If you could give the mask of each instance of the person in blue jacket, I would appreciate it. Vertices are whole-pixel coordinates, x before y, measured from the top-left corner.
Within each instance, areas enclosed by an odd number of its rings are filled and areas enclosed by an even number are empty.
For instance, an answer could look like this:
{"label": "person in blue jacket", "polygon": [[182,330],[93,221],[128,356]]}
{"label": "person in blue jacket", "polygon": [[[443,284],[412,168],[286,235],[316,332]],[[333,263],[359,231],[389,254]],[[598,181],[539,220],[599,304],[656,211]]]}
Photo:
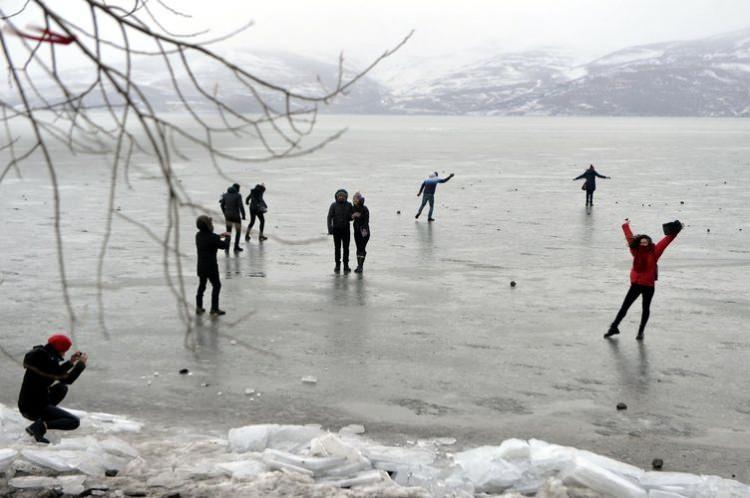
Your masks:
{"label": "person in blue jacket", "polygon": [[422,201],[419,209],[414,219],[418,219],[424,207],[425,207],[428,202],[430,206],[428,214],[428,221],[430,222],[434,221],[433,215],[434,205],[434,197],[437,185],[448,181],[455,175],[452,173],[446,178],[439,178],[438,173],[434,172],[429,175],[429,177],[422,182],[420,189],[417,195],[418,197],[422,194]]}

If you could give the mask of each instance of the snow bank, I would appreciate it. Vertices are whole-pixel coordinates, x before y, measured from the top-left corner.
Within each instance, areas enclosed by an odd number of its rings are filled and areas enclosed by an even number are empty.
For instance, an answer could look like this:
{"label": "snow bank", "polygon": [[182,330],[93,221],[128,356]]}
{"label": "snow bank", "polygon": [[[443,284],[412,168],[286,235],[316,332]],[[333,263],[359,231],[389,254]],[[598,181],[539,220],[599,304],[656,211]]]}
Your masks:
{"label": "snow bank", "polygon": [[484,446],[454,453],[445,450],[456,442],[451,438],[439,438],[402,446],[383,445],[366,437],[362,426],[347,426],[335,434],[315,425],[253,425],[230,429],[226,439],[176,431],[161,431],[158,437],[138,438],[141,423],[109,414],[76,412],[84,422],[74,437],[65,437],[48,446],[35,443],[22,431],[27,423],[17,412],[0,404],[0,471],[5,473],[8,487],[15,489],[59,488],[74,495],[105,480],[109,489],[135,490],[150,495],[173,491],[190,495],[233,496],[265,495],[368,496],[414,497],[431,496],[469,497],[481,493],[506,496],[533,495],[540,497],[568,496],[571,489],[579,490],[572,495],[632,498],[750,497],[750,486],[717,477],[673,472],[652,472],[591,452],[535,440],[508,439],[497,446]]}

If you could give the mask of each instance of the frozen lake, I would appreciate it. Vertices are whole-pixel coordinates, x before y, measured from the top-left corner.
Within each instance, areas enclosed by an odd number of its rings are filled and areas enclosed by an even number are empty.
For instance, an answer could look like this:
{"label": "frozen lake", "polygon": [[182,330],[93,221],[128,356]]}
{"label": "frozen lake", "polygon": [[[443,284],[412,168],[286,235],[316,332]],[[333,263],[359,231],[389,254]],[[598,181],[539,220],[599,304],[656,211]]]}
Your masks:
{"label": "frozen lake", "polygon": [[[90,353],[89,368],[72,389],[68,405],[212,431],[245,424],[316,422],[332,428],[358,422],[383,441],[449,435],[465,446],[532,437],[588,449],[646,468],[658,456],[668,469],[711,473],[750,482],[750,398],[748,391],[750,277],[750,121],[701,119],[377,117],[324,117],[318,131],[350,127],[342,139],[314,155],[270,164],[226,167],[246,194],[254,183],[266,182],[268,241],[260,246],[255,237],[238,256],[219,254],[225,318],[197,322],[198,351],[183,348],[185,330],[163,276],[161,248],[139,229],[117,218],[105,266],[107,341],[96,319],[96,264],[104,223],[109,165],[97,157],[58,155],[63,198],[65,248],[74,306],[82,321],[76,332],[79,347]],[[22,180],[9,175],[0,186],[0,279],[1,344],[14,358],[68,325],[56,273],[49,184],[43,168],[27,164]],[[639,302],[620,327],[623,333],[611,342],[601,339],[626,293],[631,260],[619,227],[628,216],[635,231],[660,236],[662,223],[678,218],[688,225],[663,256],[645,343],[635,343]],[[326,210],[339,186],[366,194],[373,232],[364,276],[333,274],[333,247],[324,234]],[[165,216],[164,190],[151,159],[140,156],[131,174],[134,191],[119,187],[120,211],[162,234]],[[176,163],[187,191],[213,209],[227,184],[197,153],[195,161]],[[414,220],[420,181],[433,170],[457,175],[438,189],[434,224]],[[181,228],[188,296],[195,286],[194,215],[184,210]],[[14,406],[23,370],[5,356],[0,361],[0,402]],[[599,181],[593,209],[587,213],[577,177],[590,162],[611,179]],[[300,382],[307,374],[319,379],[314,387]],[[232,147],[253,149],[257,144],[232,143]],[[620,400],[628,404],[627,412],[614,410]],[[245,396],[245,388],[256,389],[262,396]],[[180,368],[190,368],[193,376],[179,376]]]}

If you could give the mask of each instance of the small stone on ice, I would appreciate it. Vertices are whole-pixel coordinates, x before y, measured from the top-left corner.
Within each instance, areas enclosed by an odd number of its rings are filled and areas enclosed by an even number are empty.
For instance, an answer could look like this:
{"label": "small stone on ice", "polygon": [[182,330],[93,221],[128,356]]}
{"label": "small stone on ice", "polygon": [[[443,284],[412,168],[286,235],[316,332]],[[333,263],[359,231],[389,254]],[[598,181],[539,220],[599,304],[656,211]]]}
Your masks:
{"label": "small stone on ice", "polygon": [[399,210],[397,210],[397,215],[400,215],[401,213],[401,211]]}
{"label": "small stone on ice", "polygon": [[237,341],[233,339],[231,341],[230,339],[230,344],[232,345],[236,345],[237,343]]}
{"label": "small stone on ice", "polygon": [[152,381],[150,380],[148,380],[147,383],[147,385],[152,385]]}
{"label": "small stone on ice", "polygon": [[625,410],[627,409],[627,405],[623,402],[619,402],[616,406],[617,410]]}
{"label": "small stone on ice", "polygon": [[255,392],[255,390],[251,388],[246,388],[244,391],[245,394],[248,395],[253,395]]}
{"label": "small stone on ice", "polygon": [[516,287],[517,284],[516,281],[511,281],[510,284],[511,287]]}
{"label": "small stone on ice", "polygon": [[116,469],[108,469],[106,470],[105,471],[105,475],[108,477],[113,477],[117,476],[118,472],[118,470]]}
{"label": "small stone on ice", "polygon": [[317,379],[315,377],[311,376],[306,376],[301,379],[302,383],[307,384],[315,384],[317,383]]}
{"label": "small stone on ice", "polygon": [[664,464],[663,460],[659,458],[655,458],[652,462],[652,468],[655,470],[660,470],[663,468],[663,464]]}
{"label": "small stone on ice", "polygon": [[154,377],[158,377],[159,376],[159,372],[157,371],[156,370],[153,374]]}
{"label": "small stone on ice", "polygon": [[188,374],[189,372],[190,371],[186,368],[184,368],[179,370],[179,374],[184,375]]}
{"label": "small stone on ice", "polygon": [[200,386],[201,387],[208,387],[209,385],[210,384],[203,382],[205,383],[201,383]]}
{"label": "small stone on ice", "polygon": [[216,396],[222,396],[223,394],[223,392],[222,391],[218,391],[216,394],[218,395]]}

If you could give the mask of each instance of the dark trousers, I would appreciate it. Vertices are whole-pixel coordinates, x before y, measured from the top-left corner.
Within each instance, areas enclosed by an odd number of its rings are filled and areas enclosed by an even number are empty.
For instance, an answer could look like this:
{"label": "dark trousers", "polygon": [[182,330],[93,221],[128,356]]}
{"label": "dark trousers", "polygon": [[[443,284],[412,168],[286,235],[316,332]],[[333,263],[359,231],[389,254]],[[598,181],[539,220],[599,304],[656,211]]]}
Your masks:
{"label": "dark trousers", "polygon": [[264,231],[264,227],[265,223],[264,214],[261,212],[250,211],[250,222],[247,229],[247,234],[249,235],[251,230],[255,223],[256,217],[258,218],[259,222],[259,226],[260,234],[262,235]]}
{"label": "dark trousers", "polygon": [[594,190],[586,190],[586,205],[593,205]]}
{"label": "dark trousers", "polygon": [[370,237],[368,229],[368,235],[363,237],[361,234],[361,229],[357,228],[354,228],[354,238],[357,251],[357,256],[362,257],[366,256],[366,251],[365,249]]}
{"label": "dark trousers", "polygon": [[346,228],[335,229],[332,231],[335,249],[335,261],[338,265],[341,261],[341,249],[343,245],[343,261],[345,265],[348,265],[349,259],[350,233],[348,225]]}
{"label": "dark trousers", "polygon": [[45,423],[47,429],[68,430],[74,430],[78,428],[80,424],[79,418],[66,411],[56,406],[64,399],[68,391],[68,387],[64,384],[58,383],[53,385],[49,389],[48,402],[50,403],[40,411],[28,412],[21,410],[22,415],[29,420],[35,421],[42,419]]}
{"label": "dark trousers", "polygon": [[650,316],[650,306],[655,291],[655,287],[636,284],[632,284],[614,321],[611,326],[617,327],[622,320],[626,315],[628,310],[638,297],[642,294],[642,313],[639,331],[643,332]]}
{"label": "dark trousers", "polygon": [[221,288],[221,282],[218,273],[200,276],[199,277],[199,284],[196,296],[196,304],[197,308],[203,308],[203,296],[206,289],[207,280],[212,284],[211,304],[211,311],[218,310],[219,308],[219,295]]}

